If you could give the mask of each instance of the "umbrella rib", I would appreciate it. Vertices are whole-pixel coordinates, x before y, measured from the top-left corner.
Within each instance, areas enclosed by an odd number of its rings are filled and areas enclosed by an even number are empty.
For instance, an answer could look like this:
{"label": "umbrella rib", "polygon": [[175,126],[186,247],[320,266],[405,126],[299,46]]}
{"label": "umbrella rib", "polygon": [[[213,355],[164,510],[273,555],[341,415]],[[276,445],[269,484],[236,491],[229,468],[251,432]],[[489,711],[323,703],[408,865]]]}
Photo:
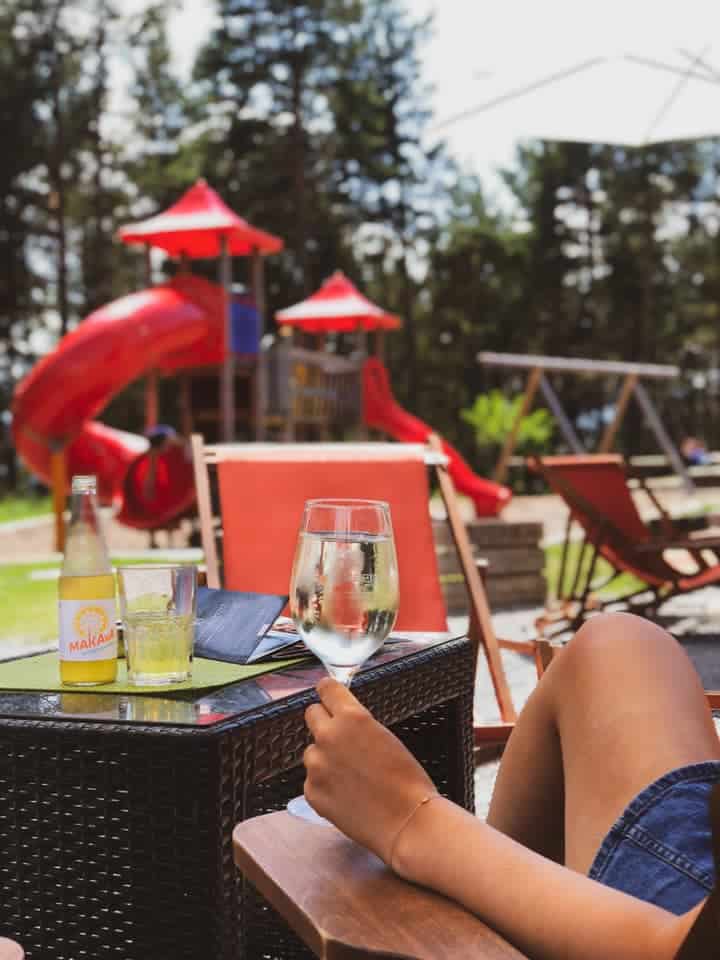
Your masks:
{"label": "umbrella rib", "polygon": [[430,130],[438,130],[443,129],[455,123],[492,108],[558,82],[606,61],[606,57],[597,57],[582,62],[566,70],[551,74],[525,86],[516,88],[483,103],[455,114],[433,125]]}
{"label": "umbrella rib", "polygon": [[720,82],[720,73],[710,64],[699,56],[694,55],[690,52],[682,49],[678,50],[687,60],[693,60],[704,68],[707,74],[707,76],[703,79],[708,79],[714,82]]}
{"label": "umbrella rib", "polygon": [[625,54],[623,59],[645,66],[678,74],[684,79],[698,79],[709,83],[718,84],[718,79],[703,73],[697,72],[689,68],[684,68],[653,59],[631,54]]}
{"label": "umbrella rib", "polygon": [[705,55],[709,47],[706,47],[702,52],[694,55],[693,59],[686,69],[679,78],[655,116],[648,128],[644,139],[646,143],[649,141],[654,131],[663,120],[694,73],[694,69]]}

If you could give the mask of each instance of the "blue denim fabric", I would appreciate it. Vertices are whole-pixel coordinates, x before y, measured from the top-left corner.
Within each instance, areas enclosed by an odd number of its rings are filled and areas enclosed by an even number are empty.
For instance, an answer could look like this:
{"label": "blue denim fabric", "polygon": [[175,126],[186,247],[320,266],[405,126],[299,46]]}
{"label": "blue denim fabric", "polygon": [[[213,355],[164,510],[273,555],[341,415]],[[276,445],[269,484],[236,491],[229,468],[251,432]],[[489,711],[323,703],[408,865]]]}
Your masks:
{"label": "blue denim fabric", "polygon": [[688,911],[711,892],[715,884],[715,873],[712,850],[709,801],[712,788],[720,779],[720,761],[707,761],[673,770],[648,786],[631,802],[605,837],[589,871],[590,878],[680,915]]}

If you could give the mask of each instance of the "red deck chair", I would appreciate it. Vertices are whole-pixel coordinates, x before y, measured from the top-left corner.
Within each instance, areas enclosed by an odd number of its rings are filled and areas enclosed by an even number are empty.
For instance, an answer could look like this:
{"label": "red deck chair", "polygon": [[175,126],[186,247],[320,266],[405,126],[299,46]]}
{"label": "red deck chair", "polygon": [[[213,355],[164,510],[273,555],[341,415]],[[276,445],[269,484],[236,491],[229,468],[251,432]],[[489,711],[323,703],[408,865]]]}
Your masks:
{"label": "red deck chair", "polygon": [[[588,614],[612,606],[624,607],[648,616],[654,615],[660,605],[671,597],[720,582],[720,539],[704,536],[690,537],[676,526],[647,486],[641,487],[660,514],[660,532],[656,533],[641,517],[628,484],[629,474],[622,457],[617,455],[580,455],[532,458],[530,464],[543,475],[552,490],[564,499],[570,511],[561,562],[558,602],[538,624],[546,635],[576,629]],[[633,574],[645,586],[605,600],[596,592],[609,587],[623,573]],[[584,535],[579,556],[573,572],[568,570],[568,553],[573,521],[581,527]],[[667,553],[671,550],[684,550],[692,558],[694,569],[688,572],[685,565],[679,567]],[[596,583],[597,563],[601,556],[612,568],[603,582]]]}
{"label": "red deck chair", "polygon": [[[201,533],[206,562],[208,586],[262,592],[287,593],[298,529],[306,499],[324,497],[385,499],[390,505],[396,542],[400,580],[400,609],[396,629],[402,631],[446,632],[447,618],[439,580],[429,509],[428,453],[437,474],[467,584],[471,611],[469,632],[477,652],[482,648],[490,671],[502,723],[476,728],[476,743],[505,740],[516,719],[485,594],[441,452],[428,451],[423,445],[378,443],[240,444],[205,446],[202,437],[195,435],[192,442]],[[216,466],[222,534],[222,579],[220,574],[208,466]]]}

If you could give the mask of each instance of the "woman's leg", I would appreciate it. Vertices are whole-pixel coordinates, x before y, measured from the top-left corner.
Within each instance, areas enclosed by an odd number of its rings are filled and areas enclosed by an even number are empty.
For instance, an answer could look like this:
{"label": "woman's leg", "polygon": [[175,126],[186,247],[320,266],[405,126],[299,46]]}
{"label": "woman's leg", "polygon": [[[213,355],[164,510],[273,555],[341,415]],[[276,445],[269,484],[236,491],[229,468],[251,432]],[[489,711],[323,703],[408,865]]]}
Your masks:
{"label": "woman's leg", "polygon": [[585,874],[604,836],[628,803],[647,785],[673,768],[710,759],[720,760],[720,745],[698,676],[680,645],[665,631],[646,620],[629,614],[605,614],[589,619],[551,665],[524,708],[504,754],[487,822],[528,846]]}

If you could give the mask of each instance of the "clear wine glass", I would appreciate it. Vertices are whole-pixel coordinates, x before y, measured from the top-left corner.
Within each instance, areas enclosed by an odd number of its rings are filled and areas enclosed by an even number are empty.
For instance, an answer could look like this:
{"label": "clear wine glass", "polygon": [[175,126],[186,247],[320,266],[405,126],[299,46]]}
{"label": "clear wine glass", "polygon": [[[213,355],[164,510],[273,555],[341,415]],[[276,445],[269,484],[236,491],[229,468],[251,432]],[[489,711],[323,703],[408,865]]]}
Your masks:
{"label": "clear wine glass", "polygon": [[[347,686],[364,662],[381,647],[396,622],[399,599],[398,568],[389,506],[386,502],[355,499],[307,500],[299,533],[290,586],[290,612],[300,635],[307,646],[321,661],[330,675]],[[324,822],[302,796],[289,801],[288,810],[293,814],[318,822]]]}

